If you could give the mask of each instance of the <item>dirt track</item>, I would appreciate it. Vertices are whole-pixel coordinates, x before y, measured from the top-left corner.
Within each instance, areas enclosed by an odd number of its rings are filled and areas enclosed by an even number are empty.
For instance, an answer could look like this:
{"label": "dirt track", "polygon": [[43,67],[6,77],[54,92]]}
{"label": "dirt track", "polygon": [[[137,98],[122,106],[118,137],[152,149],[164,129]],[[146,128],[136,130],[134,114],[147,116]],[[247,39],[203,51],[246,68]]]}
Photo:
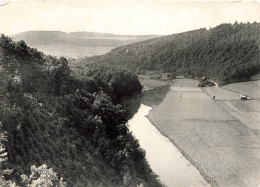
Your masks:
{"label": "dirt track", "polygon": [[[176,81],[166,96],[162,103],[150,112],[149,118],[157,128],[171,140],[178,147],[185,157],[189,159],[192,164],[196,166],[207,180],[210,179],[213,185],[226,186],[256,186],[260,185],[259,172],[260,163],[259,158],[260,145],[259,136],[259,110],[260,102],[256,101],[239,101],[237,95],[233,95],[227,90],[218,90],[222,88],[205,89],[195,88],[197,85],[197,81],[185,79],[181,79]],[[216,93],[217,100],[212,100],[210,96]]]}

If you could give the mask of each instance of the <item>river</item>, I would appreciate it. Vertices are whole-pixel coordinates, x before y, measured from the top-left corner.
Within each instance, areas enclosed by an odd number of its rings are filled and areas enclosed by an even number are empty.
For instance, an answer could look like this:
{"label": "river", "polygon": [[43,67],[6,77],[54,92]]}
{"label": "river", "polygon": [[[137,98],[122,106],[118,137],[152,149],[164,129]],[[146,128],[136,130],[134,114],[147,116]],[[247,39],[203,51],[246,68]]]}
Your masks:
{"label": "river", "polygon": [[209,186],[205,180],[202,177],[197,169],[192,165],[189,162],[169,140],[158,131],[156,127],[152,124],[150,122],[146,116],[148,115],[152,107],[142,104],[141,104],[138,110],[134,115],[128,122],[128,127],[138,141],[142,149],[146,150],[146,158],[151,168],[159,177],[160,181],[164,184],[169,187],[176,187],[205,186]]}

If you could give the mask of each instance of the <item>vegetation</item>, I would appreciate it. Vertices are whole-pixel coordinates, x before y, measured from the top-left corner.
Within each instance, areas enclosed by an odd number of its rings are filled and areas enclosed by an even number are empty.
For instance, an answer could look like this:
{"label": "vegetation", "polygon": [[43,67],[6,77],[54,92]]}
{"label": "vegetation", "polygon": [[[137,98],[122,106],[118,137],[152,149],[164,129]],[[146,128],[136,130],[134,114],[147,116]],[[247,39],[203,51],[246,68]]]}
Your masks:
{"label": "vegetation", "polygon": [[35,165],[31,166],[31,173],[29,177],[25,175],[23,175],[21,176],[24,184],[28,187],[42,186],[47,187],[55,186],[56,187],[65,187],[66,185],[67,184],[62,181],[62,177],[61,179],[58,179],[57,175],[53,170],[51,167],[49,170],[45,164],[42,165],[37,168]]}
{"label": "vegetation", "polygon": [[124,97],[128,97],[133,95],[137,93],[141,93],[142,87],[139,81],[137,76],[125,70],[119,70],[107,65],[101,64],[92,64],[94,65],[90,66],[88,71],[87,71],[85,76],[89,77],[93,77],[93,78],[97,83],[97,84],[101,86],[103,91],[105,91],[109,96],[115,100],[118,100],[123,98]]}
{"label": "vegetation", "polygon": [[[65,58],[58,59],[54,57],[45,55],[29,47],[22,41],[15,43],[8,37],[1,35],[0,40],[0,120],[2,124],[1,129],[7,132],[7,141],[3,141],[8,159],[1,163],[1,168],[14,170],[10,175],[4,177],[6,181],[11,180],[20,186],[27,186],[35,182],[41,181],[41,170],[47,173],[51,180],[47,181],[41,184],[57,183],[62,177],[67,186],[135,186],[141,183],[146,186],[161,186],[145,159],[145,153],[140,147],[138,141],[134,139],[125,124],[127,120],[127,113],[119,103],[121,98],[125,96],[120,90],[126,91],[127,95],[141,93],[141,88],[136,76],[124,71],[102,67],[96,67],[88,73],[93,79],[77,79],[71,75],[71,71]],[[31,169],[33,174],[38,171],[39,181],[31,176]]]}
{"label": "vegetation", "polygon": [[131,70],[139,74],[144,74],[148,71],[154,71],[162,73],[171,73],[174,75],[185,75],[189,77],[201,77],[205,76],[216,81],[220,84],[225,84],[233,82],[244,81],[249,80],[250,77],[260,71],[260,23],[246,24],[241,24],[235,23],[233,24],[222,24],[214,28],[208,30],[202,29],[187,32],[148,40],[128,45],[114,49],[111,52],[101,56],[89,58],[79,61],[79,67],[84,68],[85,64],[95,62],[106,63]]}
{"label": "vegetation", "polygon": [[5,178],[5,176],[7,176],[12,173],[12,170],[4,168],[3,165],[4,162],[7,161],[7,153],[5,148],[4,143],[5,142],[7,141],[6,136],[6,132],[1,129],[2,125],[1,120],[0,122],[0,186],[16,186],[15,183],[10,180]]}
{"label": "vegetation", "polygon": [[202,77],[199,81],[198,87],[214,86],[215,86],[215,83],[210,80],[209,81],[206,77]]}

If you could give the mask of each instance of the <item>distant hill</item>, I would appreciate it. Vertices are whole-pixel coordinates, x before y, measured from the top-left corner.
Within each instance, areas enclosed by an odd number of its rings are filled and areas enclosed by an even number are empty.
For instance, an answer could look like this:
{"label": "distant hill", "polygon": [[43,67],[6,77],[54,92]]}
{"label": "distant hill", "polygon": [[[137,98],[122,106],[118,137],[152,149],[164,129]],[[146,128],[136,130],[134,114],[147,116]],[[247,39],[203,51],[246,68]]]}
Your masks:
{"label": "distant hill", "polygon": [[157,73],[168,72],[174,75],[185,75],[191,77],[206,76],[222,84],[249,80],[250,76],[255,74],[260,71],[260,23],[254,23],[240,24],[237,23],[233,24],[222,24],[214,28],[208,29],[201,29],[178,34],[160,37],[120,47],[117,48],[106,54],[101,56],[83,59],[79,60],[79,67],[81,71],[86,64],[91,62],[106,63],[131,70],[139,74],[145,74],[152,71]]}
{"label": "distant hill", "polygon": [[156,37],[152,35],[116,35],[109,33],[82,32],[73,32],[69,33],[58,31],[30,31],[26,32],[23,32],[12,36],[13,40],[16,41],[24,40],[27,44],[40,50],[47,54],[52,55],[58,56],[73,57],[73,58],[87,56],[99,55],[104,54],[114,48],[131,43],[140,41],[151,38]]}

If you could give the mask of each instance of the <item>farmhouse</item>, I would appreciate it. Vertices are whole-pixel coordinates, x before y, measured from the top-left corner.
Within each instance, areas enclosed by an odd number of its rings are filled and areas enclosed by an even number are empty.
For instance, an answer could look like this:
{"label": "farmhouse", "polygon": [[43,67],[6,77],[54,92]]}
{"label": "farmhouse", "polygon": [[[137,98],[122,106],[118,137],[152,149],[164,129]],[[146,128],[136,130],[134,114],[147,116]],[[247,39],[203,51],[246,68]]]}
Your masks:
{"label": "farmhouse", "polygon": [[169,73],[163,73],[161,77],[161,79],[165,81],[170,79],[171,78],[171,74]]}
{"label": "farmhouse", "polygon": [[240,100],[247,100],[247,95],[240,94]]}
{"label": "farmhouse", "polygon": [[183,79],[185,77],[183,76],[175,76],[176,79]]}

